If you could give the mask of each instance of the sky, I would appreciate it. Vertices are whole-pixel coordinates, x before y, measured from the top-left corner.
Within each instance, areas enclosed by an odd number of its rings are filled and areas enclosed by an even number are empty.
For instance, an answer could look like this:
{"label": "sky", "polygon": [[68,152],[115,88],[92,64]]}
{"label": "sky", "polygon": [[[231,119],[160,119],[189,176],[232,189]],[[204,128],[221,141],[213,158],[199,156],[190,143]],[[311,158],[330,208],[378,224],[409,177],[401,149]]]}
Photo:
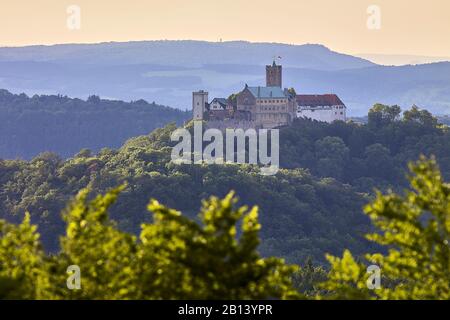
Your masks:
{"label": "sky", "polygon": [[[351,54],[387,54],[450,57],[450,0],[251,0],[110,0],[0,0],[0,46],[20,46],[38,44],[79,43],[92,43],[112,41],[154,40],[165,39],[187,39],[217,41],[246,40],[254,42],[276,42],[293,44],[320,43],[336,51]],[[80,9],[79,17],[73,6]]]}

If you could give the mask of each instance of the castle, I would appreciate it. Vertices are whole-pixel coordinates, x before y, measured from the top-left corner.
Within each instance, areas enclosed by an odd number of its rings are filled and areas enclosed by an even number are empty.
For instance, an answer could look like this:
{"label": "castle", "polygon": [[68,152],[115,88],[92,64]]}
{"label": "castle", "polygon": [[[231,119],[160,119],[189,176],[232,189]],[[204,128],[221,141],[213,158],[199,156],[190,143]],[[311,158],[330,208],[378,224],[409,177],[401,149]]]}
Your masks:
{"label": "castle", "polygon": [[274,63],[266,66],[266,86],[250,86],[246,85],[242,91],[235,95],[231,95],[228,99],[222,98],[215,98],[208,103],[208,92],[203,91],[193,92],[193,120],[205,120],[208,126],[220,129],[233,128],[239,128],[270,129],[290,125],[294,118],[309,118],[313,120],[322,121],[330,123],[337,120],[346,121],[346,107],[336,94],[315,95],[297,95],[294,89],[282,89],[282,66]]}

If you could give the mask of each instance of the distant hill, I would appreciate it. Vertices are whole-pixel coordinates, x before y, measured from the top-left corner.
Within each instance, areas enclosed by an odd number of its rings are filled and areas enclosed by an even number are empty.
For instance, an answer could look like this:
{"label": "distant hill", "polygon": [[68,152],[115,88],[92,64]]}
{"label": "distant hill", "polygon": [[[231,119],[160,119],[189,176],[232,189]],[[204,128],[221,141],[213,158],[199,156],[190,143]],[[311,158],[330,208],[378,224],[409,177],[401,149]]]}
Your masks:
{"label": "distant hill", "polygon": [[65,44],[49,46],[34,46],[7,48],[0,48],[0,61],[29,61],[102,65],[154,65],[188,67],[201,66],[207,64],[244,64],[263,65],[269,63],[274,56],[281,56],[283,64],[293,67],[326,70],[350,69],[370,66],[375,64],[364,59],[334,52],[322,45],[313,44],[299,45],[292,45],[276,43],[252,43],[244,41],[214,42],[198,41],[161,41],[116,42],[93,44]]}
{"label": "distant hill", "polygon": [[368,109],[375,103],[394,104],[400,105],[405,110],[415,104],[428,110],[435,114],[450,114],[450,62],[444,62],[431,64],[398,66],[379,66],[349,70],[331,71],[321,71],[300,69],[285,71],[285,83],[291,83],[297,88],[297,92],[305,92],[309,93],[320,92],[332,92],[337,93],[349,108],[349,115],[360,116],[367,114]]}
{"label": "distant hill", "polygon": [[24,94],[16,95],[4,90],[0,90],[0,159],[24,158],[28,159],[44,151],[53,151],[64,157],[72,156],[84,147],[96,152],[104,147],[120,147],[128,138],[138,135],[146,134],[170,122],[181,124],[190,117],[190,113],[140,100],[129,103],[118,101],[103,100],[96,96],[91,96],[87,101],[60,96],[36,95],[29,97]]}
{"label": "distant hill", "polygon": [[61,94],[83,98],[96,94],[109,99],[132,100],[144,99],[185,110],[191,108],[191,95],[193,90],[204,89],[210,91],[210,97],[225,97],[242,89],[244,85],[263,85],[265,76],[264,64],[271,63],[273,56],[282,56],[284,86],[295,87],[298,93],[337,93],[349,108],[348,113],[353,116],[362,116],[376,102],[399,104],[405,109],[414,104],[426,108],[436,114],[450,114],[450,63],[446,62],[420,65],[396,66],[381,66],[364,59],[334,52],[321,45],[292,45],[272,43],[251,43],[242,41],[224,42],[182,41],[142,41],[138,42],[36,46],[9,48],[0,48],[0,86],[16,93]]}

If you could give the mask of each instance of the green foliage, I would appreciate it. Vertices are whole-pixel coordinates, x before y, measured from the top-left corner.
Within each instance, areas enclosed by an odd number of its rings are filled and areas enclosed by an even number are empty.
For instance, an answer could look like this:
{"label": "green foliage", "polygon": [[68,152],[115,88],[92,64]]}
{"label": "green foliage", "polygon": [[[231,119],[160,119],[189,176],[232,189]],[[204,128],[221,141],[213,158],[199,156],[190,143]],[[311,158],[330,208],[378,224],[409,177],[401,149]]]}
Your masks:
{"label": "green foliage", "polygon": [[325,296],[329,293],[326,291],[321,289],[321,283],[327,279],[327,271],[321,266],[314,266],[312,260],[313,259],[308,258],[303,266],[296,271],[293,275],[292,279],[294,287],[305,297],[311,299],[319,295],[321,296]]}
{"label": "green foliage", "polygon": [[402,118],[400,107],[377,104],[368,112],[368,124],[362,124],[351,122],[346,123],[339,121],[329,124],[301,119],[295,120],[292,126],[280,131],[280,162],[283,168],[307,168],[315,175],[321,177],[333,177],[344,183],[349,183],[360,191],[372,193],[375,187],[384,191],[390,188],[400,191],[409,184],[405,176],[408,162],[415,160],[422,154],[428,156],[435,155],[440,164],[445,178],[450,179],[450,132],[446,126],[439,125],[436,119],[427,110],[421,110],[414,106],[409,110],[405,110]]}
{"label": "green foliage", "polygon": [[342,178],[344,168],[349,156],[349,150],[342,139],[338,137],[330,137],[328,136],[320,140],[316,141],[315,145],[316,155],[317,160],[318,158],[317,168],[318,172],[321,176],[328,177],[333,177],[338,179]]}
{"label": "green foliage", "polygon": [[[264,258],[258,253],[260,225],[257,208],[237,207],[237,200],[231,192],[222,199],[214,197],[205,202],[196,221],[152,199],[147,208],[154,213],[152,222],[143,223],[139,238],[118,229],[108,214],[118,195],[125,190],[126,186],[119,187],[89,201],[87,189],[82,190],[66,209],[63,216],[67,224],[65,234],[61,239],[61,251],[55,255],[47,255],[42,251],[36,227],[30,223],[30,215],[26,215],[21,224],[15,225],[0,220],[0,298],[22,299],[254,299],[315,297],[325,299],[450,299],[450,185],[444,182],[435,161],[423,159],[410,167],[413,174],[410,178],[411,188],[402,197],[392,192],[386,195],[378,193],[372,203],[366,206],[365,211],[377,230],[368,235],[368,239],[385,248],[383,253],[367,254],[364,261],[345,250],[342,258],[327,256],[332,268],[329,273],[309,259],[302,269],[286,265],[283,260],[275,257]],[[366,268],[367,263],[381,267],[382,277],[381,289],[369,290],[367,284],[369,277]],[[78,265],[81,270],[81,290],[68,290],[66,268],[71,265]]]}
{"label": "green foliage", "polygon": [[227,100],[232,104],[234,108],[237,106],[237,99],[238,93],[234,93],[230,95]]}
{"label": "green foliage", "polygon": [[[231,192],[223,200],[213,197],[204,203],[199,217],[200,223],[183,216],[180,212],[167,208],[153,199],[148,207],[154,214],[153,223],[143,223],[139,241],[133,236],[117,229],[108,216],[108,210],[124,187],[120,187],[90,201],[87,200],[87,190],[82,190],[65,211],[64,218],[67,223],[65,236],[61,238],[61,250],[57,255],[47,256],[41,251],[36,226],[31,226],[28,214],[22,223],[17,226],[0,221],[0,298],[39,299],[267,299],[271,298],[286,299],[300,297],[291,284],[291,275],[297,268],[285,264],[283,260],[276,258],[262,258],[258,252],[260,226],[256,207],[249,210],[245,207],[235,208],[237,200]],[[65,287],[67,278],[66,267],[78,264],[81,272],[81,288],[72,290]]]}
{"label": "green foliage", "polygon": [[30,215],[26,214],[22,223],[18,225],[9,224],[0,219],[0,299],[31,299],[41,294],[48,286],[48,279],[44,266],[44,254],[41,248],[39,240],[39,235],[36,231],[37,227],[30,224]]}
{"label": "green foliage", "polygon": [[410,166],[413,175],[409,178],[412,190],[406,191],[403,196],[392,193],[385,195],[378,193],[375,200],[364,209],[379,231],[368,235],[368,239],[388,248],[388,254],[366,254],[366,259],[371,263],[379,266],[387,284],[378,289],[372,291],[367,289],[366,283],[368,278],[364,264],[355,260],[349,251],[344,252],[343,258],[328,257],[332,268],[328,280],[323,287],[333,292],[333,296],[340,299],[357,298],[406,299],[450,299],[450,185],[444,182],[435,161],[423,158],[417,163]]}
{"label": "green foliage", "polygon": [[368,125],[373,128],[379,128],[393,123],[399,119],[401,113],[401,109],[398,105],[390,106],[377,103],[369,110],[368,115]]}
{"label": "green foliage", "polygon": [[105,299],[121,299],[136,296],[137,292],[135,274],[133,266],[137,252],[136,237],[117,230],[116,226],[109,219],[107,210],[116,200],[118,194],[124,187],[112,190],[103,196],[97,196],[92,202],[87,203],[87,190],[82,190],[66,210],[64,217],[67,225],[65,236],[61,238],[61,250],[58,256],[53,259],[55,266],[57,276],[53,279],[52,283],[65,283],[65,268],[71,265],[79,265],[82,273],[82,290],[69,290],[65,289],[60,292],[56,292],[56,296],[60,298]]}
{"label": "green foliage", "polygon": [[[231,192],[223,200],[213,197],[204,203],[199,217],[201,224],[195,223],[176,211],[163,206],[153,199],[148,208],[154,212],[154,223],[143,226],[140,238],[142,242],[141,258],[144,262],[139,272],[147,283],[153,283],[154,289],[143,292],[143,297],[154,297],[166,299],[244,299],[293,298],[297,295],[291,284],[290,275],[296,268],[286,266],[283,261],[277,258],[261,258],[257,251],[259,243],[258,233],[261,227],[258,221],[258,211],[256,207],[248,211],[246,207],[233,209],[236,200]],[[240,232],[236,229],[241,220]]]}
{"label": "green foliage", "polygon": [[291,96],[295,98],[297,94],[295,88],[291,87],[288,89],[288,92]]}
{"label": "green foliage", "polygon": [[411,109],[404,112],[404,120],[407,122],[416,122],[424,126],[429,127],[436,127],[438,123],[437,119],[428,111],[426,110],[421,110],[416,106],[414,105]]}
{"label": "green foliage", "polygon": [[261,176],[258,169],[250,166],[230,165],[217,166],[177,165],[170,163],[170,148],[166,147],[173,125],[155,131],[150,135],[131,139],[119,150],[105,149],[93,157],[86,153],[65,161],[51,154],[41,155],[30,162],[18,161],[0,161],[0,178],[2,191],[0,195],[0,217],[18,223],[24,211],[30,211],[33,222],[39,225],[44,246],[48,251],[55,252],[59,249],[58,237],[65,232],[59,214],[69,200],[82,188],[89,187],[92,195],[107,192],[111,187],[128,182],[121,199],[109,210],[119,229],[138,235],[141,222],[150,221],[145,213],[148,197],[152,197],[193,217],[202,200],[212,195],[223,197],[233,188],[240,196],[240,205],[259,206],[262,212],[261,221],[266,227],[262,230],[260,252],[265,256],[277,256],[286,258],[289,263],[301,263],[309,256],[313,257],[315,263],[326,263],[323,255],[327,252],[337,254],[347,247],[356,252],[365,252],[367,243],[362,237],[364,231],[368,231],[368,220],[361,213],[361,208],[367,197],[354,191],[352,187],[343,185],[336,181],[328,179],[316,179],[303,169],[282,170],[275,176]]}
{"label": "green foliage", "polygon": [[[280,129],[280,159],[282,168],[276,176],[263,178],[253,166],[222,165],[177,165],[170,162],[171,134],[177,125],[170,124],[147,135],[131,138],[119,149],[104,148],[97,153],[84,149],[73,157],[65,160],[52,153],[43,153],[29,161],[15,160],[0,160],[0,218],[19,224],[26,210],[30,212],[32,222],[39,225],[42,243],[47,251],[57,252],[59,248],[58,237],[66,231],[59,214],[69,200],[81,189],[89,187],[92,195],[104,193],[115,186],[128,183],[119,201],[110,208],[110,214],[120,230],[139,235],[141,222],[151,221],[144,211],[149,197],[153,197],[193,218],[202,200],[212,195],[223,197],[232,189],[240,195],[240,205],[260,206],[261,221],[265,227],[261,232],[261,245],[259,249],[262,255],[283,257],[290,263],[302,264],[310,256],[316,264],[326,264],[325,253],[337,255],[347,248],[356,256],[379,249],[362,237],[371,229],[368,217],[361,214],[361,208],[374,194],[373,189],[401,191],[408,184],[404,174],[407,163],[421,154],[437,156],[445,179],[450,179],[450,131],[442,126],[429,126],[423,121],[406,120],[396,116],[396,108],[376,107],[381,110],[392,109],[390,120],[375,129],[368,125],[339,122],[329,124],[299,119],[290,127]],[[192,130],[192,123],[186,127]]]}

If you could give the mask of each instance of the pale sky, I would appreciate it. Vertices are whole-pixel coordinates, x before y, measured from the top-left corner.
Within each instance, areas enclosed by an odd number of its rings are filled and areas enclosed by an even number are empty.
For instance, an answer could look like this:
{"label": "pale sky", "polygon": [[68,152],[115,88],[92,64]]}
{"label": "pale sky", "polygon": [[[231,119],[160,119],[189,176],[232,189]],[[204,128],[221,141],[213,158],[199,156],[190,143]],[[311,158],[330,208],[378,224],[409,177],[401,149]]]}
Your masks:
{"label": "pale sky", "polygon": [[[432,56],[450,56],[450,0],[269,0],[99,0],[0,0],[0,46],[18,46],[34,44],[77,43],[90,43],[110,41],[150,40],[169,39],[190,39],[215,41],[246,40],[254,42],[276,42],[296,44],[313,43],[323,44],[336,51],[352,54],[365,53],[421,55]],[[69,15],[66,10],[69,5],[77,5],[81,10],[81,30],[71,30],[67,29],[67,19]],[[381,30],[370,30],[367,26],[368,15],[367,10],[370,5],[377,5],[381,11]]]}

